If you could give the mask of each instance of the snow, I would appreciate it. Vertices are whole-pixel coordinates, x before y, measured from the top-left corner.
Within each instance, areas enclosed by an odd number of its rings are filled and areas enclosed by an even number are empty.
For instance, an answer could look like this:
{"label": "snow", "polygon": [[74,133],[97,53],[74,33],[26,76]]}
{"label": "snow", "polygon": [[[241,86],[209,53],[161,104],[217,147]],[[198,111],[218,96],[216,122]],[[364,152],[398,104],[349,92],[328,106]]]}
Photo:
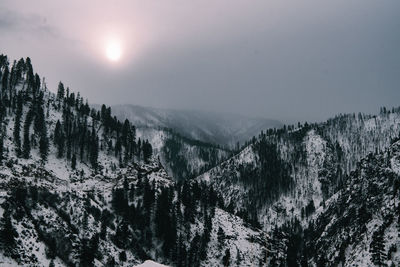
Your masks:
{"label": "snow", "polygon": [[146,261],[139,265],[133,266],[136,267],[169,267],[166,265],[160,264],[155,262],[151,260],[146,260]]}
{"label": "snow", "polygon": [[11,259],[13,258],[5,257],[3,253],[0,252],[0,266],[5,267],[13,267],[18,266],[18,264],[15,260]]}
{"label": "snow", "polygon": [[394,172],[398,175],[400,175],[400,160],[397,158],[392,158],[391,161],[391,167]]}
{"label": "snow", "polygon": [[210,163],[203,160],[201,156],[202,149],[211,149],[216,150],[217,154],[217,158],[222,160],[227,158],[230,154],[230,152],[226,150],[217,148],[216,147],[206,148],[199,145],[194,144],[187,141],[175,133],[165,129],[160,128],[142,127],[137,127],[136,129],[137,139],[148,140],[152,144],[153,150],[153,154],[157,157],[159,157],[162,164],[168,173],[171,177],[175,177],[175,174],[171,165],[172,163],[168,161],[165,157],[164,151],[166,147],[166,141],[173,139],[177,139],[181,144],[180,150],[176,156],[184,156],[187,166],[189,172],[196,173],[201,169],[208,165]]}
{"label": "snow", "polygon": [[[23,182],[40,186],[64,196],[67,195],[58,208],[70,213],[72,224],[79,225],[85,210],[82,205],[92,192],[94,197],[89,199],[90,205],[99,208],[107,208],[110,202],[112,188],[122,186],[124,176],[131,183],[137,183],[137,173],[136,169],[122,168],[115,172],[109,171],[112,164],[117,164],[118,160],[101,151],[99,155],[99,164],[104,167],[103,172],[94,174],[89,166],[78,161],[77,166],[78,172],[83,171],[82,177],[72,170],[68,161],[56,157],[56,148],[51,144],[47,163],[42,165],[36,148],[32,150],[30,159],[16,159],[11,138],[5,138],[5,147],[10,148],[6,157],[8,161],[15,160],[11,167],[0,167],[0,188],[8,188],[10,182]],[[301,221],[304,227],[312,219],[316,220],[329,206],[334,204],[338,197],[338,192],[325,202],[326,208],[320,206],[323,200],[320,179],[320,174],[325,164],[330,162],[330,152],[326,136],[311,129],[305,136],[301,143],[305,149],[305,165],[293,164],[297,169],[293,177],[296,189],[286,194],[282,194],[275,202],[266,204],[258,214],[265,230],[281,225],[294,217],[300,218],[302,209],[312,200],[316,207],[316,214]],[[239,218],[217,207],[212,223],[212,230],[204,266],[220,266],[224,250],[229,249],[232,259],[237,258],[239,252],[242,260],[239,266],[251,266],[258,265],[265,245],[266,232],[251,228]],[[339,131],[334,126],[325,134],[330,137],[329,141],[339,143],[343,150],[347,163],[347,170],[352,169],[354,164],[367,153],[386,148],[391,138],[398,134],[400,127],[400,114],[391,114],[374,117],[366,117],[364,122],[358,119],[353,120],[350,126]],[[251,144],[233,157],[197,178],[208,183],[217,182],[226,203],[234,203],[236,208],[244,208],[246,189],[234,180],[239,176],[237,166],[245,164],[257,169],[257,156]],[[45,244],[39,240],[32,221],[26,218],[20,221],[13,221],[19,235],[20,251],[35,257],[40,264],[48,267],[49,261],[45,254]],[[367,226],[367,234],[362,236],[356,245],[348,247],[346,251],[346,266],[370,266],[369,246],[372,234],[382,223],[382,214],[375,214],[373,219]],[[38,205],[32,212],[32,216],[44,223],[49,231],[68,227],[55,208]],[[159,128],[139,127],[137,131],[137,138],[148,139],[153,146],[155,153],[160,155],[167,139],[172,137],[171,132]],[[153,160],[150,164],[141,164],[140,168],[146,171],[148,179],[155,184],[156,188],[172,186],[173,181],[160,162]],[[198,148],[184,141],[182,153],[187,159],[191,170],[199,169],[208,163],[199,157]],[[100,230],[100,225],[90,213],[84,230],[79,228],[78,234],[72,238],[88,238]],[[394,218],[394,222],[385,229],[386,252],[391,244],[399,247],[397,222],[398,218]],[[117,259],[121,250],[109,242],[101,240],[99,245],[102,252]],[[393,172],[400,176],[400,149],[391,150],[390,166]],[[289,160],[293,150],[292,144],[284,140],[277,140],[282,159]],[[55,122],[62,119],[61,113],[51,108],[48,119],[48,133],[54,132]],[[0,254],[0,266],[16,266],[16,262]],[[130,266],[138,262],[136,256],[128,251],[125,265]],[[204,227],[198,220],[191,227],[190,235],[202,231]],[[15,122],[7,118],[6,136],[11,137]],[[137,266],[146,267],[161,267],[165,265],[149,260]],[[168,116],[164,114],[147,114],[143,120],[160,122],[157,116]],[[220,227],[224,230],[226,237],[222,245],[218,240],[217,232]],[[381,210],[393,209],[396,204],[386,199],[386,206]],[[393,262],[400,262],[400,250],[392,255]],[[0,191],[0,205],[7,196],[7,191]],[[228,153],[220,148],[218,152],[221,159]],[[357,138],[361,139],[359,146],[351,145]],[[56,257],[55,262],[56,266],[65,264]],[[198,131],[191,129],[191,135],[201,136]],[[203,133],[213,135],[211,129],[205,129]],[[361,136],[353,137],[354,131],[359,131]],[[0,219],[5,212],[0,206]],[[100,266],[104,263],[96,260],[96,266]],[[107,229],[108,234],[112,235],[114,230]],[[331,224],[338,218],[331,218]],[[24,107],[23,118],[27,115]],[[400,146],[399,142],[392,147]],[[101,128],[98,136],[102,136]]]}
{"label": "snow", "polygon": [[392,145],[392,149],[391,152],[392,156],[391,161],[391,169],[398,175],[400,175],[400,141],[398,141],[398,142]]}
{"label": "snow", "polygon": [[[263,249],[266,244],[265,239],[268,235],[261,231],[247,227],[243,220],[221,209],[216,208],[215,213],[210,240],[207,251],[207,260],[201,265],[206,266],[218,266],[222,265],[222,258],[226,249],[230,249],[231,259],[231,265],[234,266],[238,257],[237,253],[240,253],[240,266],[255,266],[259,264],[262,254]],[[223,242],[222,247],[219,243],[217,234],[220,227],[223,229],[226,238]]]}
{"label": "snow", "polygon": [[323,164],[325,160],[326,156],[326,151],[325,153],[326,145],[326,141],[321,138],[321,136],[317,135],[314,130],[309,132],[305,142],[306,142],[307,159],[307,163],[309,175],[307,178],[309,179],[308,184],[313,187],[309,189],[311,192],[315,207],[319,207],[323,199],[322,198],[321,184],[319,180],[319,171],[323,169]]}

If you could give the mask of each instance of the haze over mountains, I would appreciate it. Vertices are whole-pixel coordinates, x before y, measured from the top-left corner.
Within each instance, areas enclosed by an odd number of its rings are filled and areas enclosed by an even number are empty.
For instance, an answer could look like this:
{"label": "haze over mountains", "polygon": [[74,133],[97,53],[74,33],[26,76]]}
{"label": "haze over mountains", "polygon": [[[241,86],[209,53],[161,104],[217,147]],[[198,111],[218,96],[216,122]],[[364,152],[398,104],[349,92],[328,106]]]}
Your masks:
{"label": "haze over mountains", "polygon": [[[341,114],[320,123],[290,125],[262,131],[235,152],[215,145],[186,137],[156,124],[179,121],[177,130],[189,127],[191,134],[200,130],[191,119],[207,129],[210,118],[203,114],[161,114],[147,111],[130,113],[139,125],[123,116],[118,120],[110,106],[91,108],[79,93],[71,90],[60,82],[55,93],[49,90],[39,75],[35,74],[30,57],[10,63],[5,55],[0,56],[0,266],[117,266],[154,265],[154,261],[170,266],[294,266],[400,266],[400,108],[381,108],[378,114]],[[230,119],[226,125],[233,128],[236,124]],[[209,128],[216,127],[220,115]],[[153,124],[140,125],[148,121]]]}
{"label": "haze over mountains", "polygon": [[112,0],[24,1],[0,0],[0,267],[28,266],[33,267],[400,267],[400,0],[306,0],[298,1],[264,0],[239,1],[225,0]]}
{"label": "haze over mountains", "polygon": [[150,127],[154,128],[163,127],[172,129],[182,135],[192,139],[234,148],[239,141],[240,145],[249,140],[263,130],[271,128],[279,128],[283,126],[280,121],[271,119],[250,117],[236,114],[222,113],[193,110],[185,110],[163,109],[154,108],[135,105],[116,105],[112,106],[113,114],[117,116],[120,120],[128,119],[134,123],[137,127]]}

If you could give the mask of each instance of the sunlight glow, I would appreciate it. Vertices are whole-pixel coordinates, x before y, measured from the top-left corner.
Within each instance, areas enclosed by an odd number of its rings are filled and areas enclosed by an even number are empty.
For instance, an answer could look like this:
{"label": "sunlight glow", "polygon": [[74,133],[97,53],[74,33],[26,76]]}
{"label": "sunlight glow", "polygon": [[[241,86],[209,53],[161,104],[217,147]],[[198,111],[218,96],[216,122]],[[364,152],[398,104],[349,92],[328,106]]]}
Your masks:
{"label": "sunlight glow", "polygon": [[108,43],[106,49],[106,55],[109,60],[113,61],[117,61],[121,58],[122,54],[122,49],[120,43],[116,41],[112,41]]}

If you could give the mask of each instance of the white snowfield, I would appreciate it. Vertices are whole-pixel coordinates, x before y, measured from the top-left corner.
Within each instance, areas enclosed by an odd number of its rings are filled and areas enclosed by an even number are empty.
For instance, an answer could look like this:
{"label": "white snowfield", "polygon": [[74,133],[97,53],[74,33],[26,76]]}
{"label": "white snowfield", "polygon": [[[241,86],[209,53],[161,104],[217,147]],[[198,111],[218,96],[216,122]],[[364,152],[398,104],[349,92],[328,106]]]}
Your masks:
{"label": "white snowfield", "polygon": [[169,266],[161,264],[158,263],[151,260],[146,260],[146,261],[139,265],[133,266],[136,267],[169,267]]}

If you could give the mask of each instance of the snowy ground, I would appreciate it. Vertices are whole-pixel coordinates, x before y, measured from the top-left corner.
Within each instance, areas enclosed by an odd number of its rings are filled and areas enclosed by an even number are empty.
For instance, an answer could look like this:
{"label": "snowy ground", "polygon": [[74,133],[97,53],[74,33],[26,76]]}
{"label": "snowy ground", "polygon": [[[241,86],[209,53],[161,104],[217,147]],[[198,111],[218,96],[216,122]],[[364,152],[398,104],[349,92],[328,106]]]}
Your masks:
{"label": "snowy ground", "polygon": [[166,265],[160,264],[150,260],[146,260],[146,261],[139,265],[133,266],[136,267],[169,267]]}

